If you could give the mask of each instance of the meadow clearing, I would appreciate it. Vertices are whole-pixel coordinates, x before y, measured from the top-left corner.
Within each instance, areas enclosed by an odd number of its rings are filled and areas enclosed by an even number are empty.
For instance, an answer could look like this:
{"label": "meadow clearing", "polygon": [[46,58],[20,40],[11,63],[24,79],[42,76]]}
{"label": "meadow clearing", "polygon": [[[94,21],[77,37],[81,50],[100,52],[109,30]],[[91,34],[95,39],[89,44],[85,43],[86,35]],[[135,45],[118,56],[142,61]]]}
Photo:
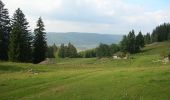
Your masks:
{"label": "meadow clearing", "polygon": [[0,62],[0,100],[47,100],[45,99],[54,100],[170,100],[170,64],[161,62],[160,59],[161,59],[160,54],[161,52],[165,52],[170,50],[170,44],[166,42],[161,43],[156,43],[149,45],[144,48],[142,53],[131,55],[132,59],[122,60],[114,60],[111,58],[104,58],[100,59],[96,58],[78,58],[70,59],[72,58],[60,59],[52,60],[56,63],[42,64],[37,64],[37,65],[25,63]]}

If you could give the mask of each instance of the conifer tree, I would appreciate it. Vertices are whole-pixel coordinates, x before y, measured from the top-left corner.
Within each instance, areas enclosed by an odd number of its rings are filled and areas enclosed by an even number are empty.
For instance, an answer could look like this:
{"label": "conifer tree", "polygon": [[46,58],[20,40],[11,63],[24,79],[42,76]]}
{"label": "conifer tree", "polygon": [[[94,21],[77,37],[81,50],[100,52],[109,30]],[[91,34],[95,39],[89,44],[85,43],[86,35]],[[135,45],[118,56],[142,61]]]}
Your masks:
{"label": "conifer tree", "polygon": [[61,45],[58,52],[58,56],[61,58],[65,58],[65,48],[64,44],[61,44]]}
{"label": "conifer tree", "polygon": [[111,56],[110,49],[108,45],[106,44],[100,44],[98,48],[96,49],[96,53],[97,57],[101,58],[102,57],[107,57]]}
{"label": "conifer tree", "polygon": [[67,52],[68,50],[68,57],[71,58],[75,58],[77,55],[77,51],[75,47],[74,48],[74,44],[73,46],[70,42],[68,45]]}
{"label": "conifer tree", "polygon": [[32,52],[31,47],[32,37],[30,31],[28,29],[28,23],[26,19],[24,14],[23,13],[20,9],[19,7],[15,12],[13,16],[11,30],[10,38],[9,51],[9,59],[12,61],[26,62],[30,62],[32,57]]}
{"label": "conifer tree", "polygon": [[121,51],[126,52],[132,53],[136,53],[140,51],[140,46],[138,45],[134,30],[132,30],[132,32],[131,30],[127,36],[125,35],[122,40],[120,44],[121,50]]}
{"label": "conifer tree", "polygon": [[1,0],[0,1],[0,60],[8,60],[8,48],[9,40],[10,26],[10,20],[8,10],[5,8],[3,7],[5,6]]}
{"label": "conifer tree", "polygon": [[151,38],[150,33],[147,33],[144,37],[145,44],[150,44],[151,42]]}
{"label": "conifer tree", "polygon": [[126,52],[128,51],[127,41],[127,37],[128,36],[124,35],[122,41],[120,43],[120,47],[121,51]]}
{"label": "conifer tree", "polygon": [[45,60],[46,56],[47,46],[46,37],[46,33],[43,31],[45,31],[44,24],[41,18],[42,17],[40,17],[37,22],[37,27],[34,31],[35,37],[34,36],[33,47],[33,63],[37,64],[38,63],[39,63],[44,60]]}
{"label": "conifer tree", "polygon": [[134,30],[130,31],[127,37],[127,41],[128,51],[130,53],[135,53],[139,51],[139,47],[136,43],[136,38]]}
{"label": "conifer tree", "polygon": [[138,47],[143,48],[145,44],[144,39],[144,35],[143,37],[141,30],[137,36],[136,35],[136,40],[137,46],[140,46]]}

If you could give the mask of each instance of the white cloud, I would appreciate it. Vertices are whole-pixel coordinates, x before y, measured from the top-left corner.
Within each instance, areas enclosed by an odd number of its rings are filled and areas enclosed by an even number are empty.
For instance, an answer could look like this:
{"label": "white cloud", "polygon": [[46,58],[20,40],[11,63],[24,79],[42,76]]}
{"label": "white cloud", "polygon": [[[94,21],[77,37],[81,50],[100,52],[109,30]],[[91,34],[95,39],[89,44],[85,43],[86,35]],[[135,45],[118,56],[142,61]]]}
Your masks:
{"label": "white cloud", "polygon": [[169,10],[168,12],[169,7],[165,7],[160,9],[152,9],[153,6],[145,6],[133,3],[134,2],[126,2],[126,0],[3,0],[3,1],[6,5],[7,9],[8,7],[11,15],[19,6],[22,9],[30,23],[31,29],[35,28],[35,23],[39,16],[42,16],[46,25],[46,30],[49,31],[59,31],[66,32],[73,31],[90,32],[109,33],[124,34],[128,33],[129,30],[134,29],[138,31],[142,30],[144,32],[152,31],[153,28],[158,24],[160,24],[164,22],[170,22],[170,17]]}

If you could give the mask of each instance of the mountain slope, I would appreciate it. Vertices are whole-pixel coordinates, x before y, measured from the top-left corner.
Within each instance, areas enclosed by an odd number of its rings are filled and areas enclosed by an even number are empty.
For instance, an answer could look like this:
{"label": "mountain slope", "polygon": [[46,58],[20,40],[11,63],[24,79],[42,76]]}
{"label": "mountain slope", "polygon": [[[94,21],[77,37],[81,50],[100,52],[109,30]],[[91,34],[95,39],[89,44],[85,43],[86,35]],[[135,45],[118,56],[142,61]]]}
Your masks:
{"label": "mountain slope", "polygon": [[54,33],[50,32],[52,33],[47,33],[47,39],[48,45],[51,45],[55,43],[56,45],[60,45],[62,43],[66,44],[70,42],[76,46],[77,48],[82,49],[87,49],[96,47],[99,43],[104,43],[108,44],[115,43],[119,43],[122,38],[122,35],[114,35],[104,34],[88,33],[79,33],[75,32],[63,33]]}

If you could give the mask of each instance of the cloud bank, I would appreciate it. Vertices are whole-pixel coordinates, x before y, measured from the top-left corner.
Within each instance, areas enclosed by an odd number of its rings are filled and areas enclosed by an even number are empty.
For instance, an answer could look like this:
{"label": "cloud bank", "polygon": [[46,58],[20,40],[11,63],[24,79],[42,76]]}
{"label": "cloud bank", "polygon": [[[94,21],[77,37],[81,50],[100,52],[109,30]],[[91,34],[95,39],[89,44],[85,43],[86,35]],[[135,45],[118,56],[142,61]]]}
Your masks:
{"label": "cloud bank", "polygon": [[13,13],[18,7],[22,9],[26,16],[30,24],[31,29],[34,29],[36,21],[40,15],[42,17],[46,26],[46,31],[53,32],[86,32],[114,34],[127,34],[131,29],[135,29],[136,31],[140,31],[140,29],[143,33],[150,32],[151,32],[153,28],[159,24],[166,22],[170,22],[170,17],[169,8],[170,1],[166,0],[3,0],[10,12],[11,17]]}

